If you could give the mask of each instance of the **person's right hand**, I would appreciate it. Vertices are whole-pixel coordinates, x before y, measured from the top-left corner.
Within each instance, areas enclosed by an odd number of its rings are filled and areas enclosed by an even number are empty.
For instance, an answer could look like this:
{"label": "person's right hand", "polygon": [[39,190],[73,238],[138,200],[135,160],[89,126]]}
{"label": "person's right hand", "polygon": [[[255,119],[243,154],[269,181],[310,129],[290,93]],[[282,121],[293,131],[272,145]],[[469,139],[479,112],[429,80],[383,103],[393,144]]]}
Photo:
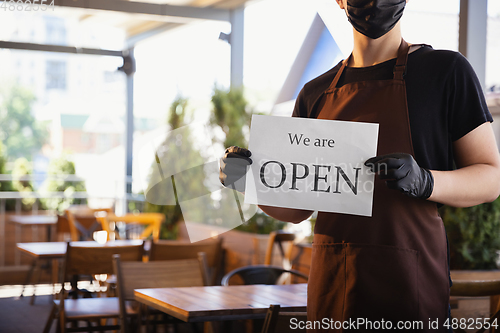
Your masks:
{"label": "person's right hand", "polygon": [[248,165],[252,164],[252,160],[250,159],[251,153],[248,149],[237,147],[239,146],[232,146],[226,149],[224,157],[220,161],[220,172],[219,177],[220,181],[224,186],[241,192],[245,192],[245,177]]}

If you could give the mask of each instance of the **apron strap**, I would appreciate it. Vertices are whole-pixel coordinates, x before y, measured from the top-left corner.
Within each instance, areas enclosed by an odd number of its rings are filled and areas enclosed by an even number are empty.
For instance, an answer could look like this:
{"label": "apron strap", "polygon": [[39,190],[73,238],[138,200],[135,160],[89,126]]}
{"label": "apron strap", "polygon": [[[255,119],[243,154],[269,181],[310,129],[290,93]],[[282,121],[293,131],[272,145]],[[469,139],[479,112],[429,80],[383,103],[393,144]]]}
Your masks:
{"label": "apron strap", "polygon": [[406,73],[406,67],[408,55],[409,47],[407,43],[404,39],[401,39],[401,43],[398,50],[398,54],[396,64],[393,71],[394,75],[394,80],[403,80],[403,78]]}
{"label": "apron strap", "polygon": [[340,69],[338,71],[335,77],[327,90],[330,90],[336,88],[338,82],[342,74],[350,59],[352,55],[352,53],[351,53],[348,58],[344,60],[342,65]]}
{"label": "apron strap", "polygon": [[[403,78],[406,73],[406,67],[408,55],[409,47],[407,43],[404,39],[401,39],[401,43],[398,50],[398,54],[396,64],[394,68],[394,80],[403,80]],[[349,62],[352,56],[352,52],[348,58],[344,60],[341,67],[338,71],[330,85],[327,91],[334,89],[337,85],[344,70]]]}

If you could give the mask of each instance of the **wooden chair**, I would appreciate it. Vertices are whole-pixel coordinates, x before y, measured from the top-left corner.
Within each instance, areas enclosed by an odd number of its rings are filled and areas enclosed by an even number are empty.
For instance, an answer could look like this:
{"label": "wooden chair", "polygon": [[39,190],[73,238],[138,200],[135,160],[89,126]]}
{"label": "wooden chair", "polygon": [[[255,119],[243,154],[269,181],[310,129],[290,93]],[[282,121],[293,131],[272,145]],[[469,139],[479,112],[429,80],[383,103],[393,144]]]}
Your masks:
{"label": "wooden chair", "polygon": [[[291,270],[296,270],[308,276],[309,276],[310,269],[312,257],[312,244],[295,243],[291,246],[290,246],[286,254],[291,266]],[[290,283],[298,283],[296,277],[292,277]]]}
{"label": "wooden chair", "polygon": [[[283,333],[302,332],[306,332],[306,328],[303,328],[307,319],[307,312],[286,312],[280,311],[280,304],[277,305],[271,305],[266,315],[261,333],[272,333],[276,332]],[[292,318],[296,318],[295,326],[291,323]],[[304,324],[299,325],[300,321]]]}
{"label": "wooden chair", "polygon": [[[269,234],[269,237],[265,254],[264,263],[266,265],[273,265],[274,247],[277,246],[280,254],[283,267],[290,268],[290,262],[285,251],[284,246],[283,248],[284,243],[289,243],[288,246],[291,246],[295,240],[296,235],[292,233],[283,231],[274,231]],[[259,257],[260,249],[259,239],[254,238],[254,250],[257,258]]]}
{"label": "wooden chair", "polygon": [[220,276],[222,269],[222,238],[215,239],[209,239],[194,243],[175,241],[167,241],[165,240],[152,243],[149,256],[149,261],[167,260],[196,259],[200,251],[206,254],[208,267],[207,276],[208,280],[204,282],[208,285],[218,285],[221,277]]}
{"label": "wooden chair", "polygon": [[111,213],[111,208],[102,208],[94,209],[84,205],[76,205],[68,208],[65,212],[67,218],[69,223],[70,232],[72,241],[93,240],[93,232],[96,231],[102,230],[101,223],[97,220],[96,215],[97,212]]}
{"label": "wooden chair", "polygon": [[59,241],[67,241],[71,239],[71,231],[68,219],[66,215],[58,215],[57,217],[56,230],[56,240]]}
{"label": "wooden chair", "polygon": [[[198,253],[198,259],[192,259],[145,262],[123,262],[120,255],[113,255],[114,272],[117,278],[117,290],[120,307],[120,324],[122,333],[127,333],[135,331],[139,332],[141,324],[143,321],[142,315],[144,311],[138,311],[135,322],[137,325],[136,330],[130,330],[134,326],[134,322],[129,323],[128,318],[133,319],[128,315],[127,308],[127,301],[134,301],[134,289],[149,288],[164,288],[183,287],[204,286],[206,264],[206,258],[204,253]],[[146,323],[148,324],[148,311],[146,311]],[[174,320],[174,323],[181,322]]]}
{"label": "wooden chair", "polygon": [[300,272],[293,270],[288,270],[278,266],[262,265],[253,265],[251,266],[247,266],[236,269],[226,274],[223,278],[221,284],[225,286],[230,285],[230,281],[234,276],[238,276],[242,280],[244,285],[259,284],[263,284],[272,285],[279,284],[284,274],[290,274],[302,278],[301,284],[308,281],[308,276]]}
{"label": "wooden chair", "polygon": [[140,234],[139,239],[145,239],[152,235],[154,241],[159,241],[160,231],[161,225],[165,219],[165,215],[161,213],[141,213],[137,214],[128,214],[120,216],[117,216],[113,214],[109,214],[102,217],[98,217],[98,219],[101,223],[103,230],[107,231],[109,241],[113,233],[116,240],[121,238],[118,232],[116,232],[116,228],[112,228],[111,224],[113,223],[122,222],[128,225],[137,225],[144,226],[144,230]]}
{"label": "wooden chair", "polygon": [[[59,320],[59,327],[62,332],[72,332],[89,331],[90,327],[73,327],[69,329],[66,326],[69,321],[74,326],[78,326],[78,321],[87,321],[87,325],[91,326],[91,322],[96,322],[101,331],[105,328],[109,330],[115,329],[119,329],[119,325],[100,325],[100,319],[119,318],[119,305],[118,298],[111,297],[93,298],[65,299],[65,292],[64,287],[60,293],[60,300],[55,300],[50,314],[44,329],[44,333],[48,333],[54,319],[58,316]],[[60,278],[62,285],[73,276],[87,274],[95,275],[100,274],[114,274],[112,258],[113,254],[120,254],[122,259],[128,261],[141,261],[143,256],[144,248],[144,244],[134,245],[121,245],[99,246],[94,245],[82,246],[73,246],[68,242],[67,249]],[[129,312],[134,312],[130,308]]]}
{"label": "wooden chair", "polygon": [[[485,281],[453,281],[453,284],[450,290],[450,296],[461,297],[474,297],[495,296],[500,295],[500,280],[489,280]],[[491,309],[488,322],[491,323],[495,321],[498,323],[500,320],[500,309]],[[453,327],[453,331],[461,333],[466,331],[462,329]],[[485,331],[487,326],[483,324],[483,328],[476,331],[476,333],[481,333]],[[484,324],[484,321],[481,322]]]}

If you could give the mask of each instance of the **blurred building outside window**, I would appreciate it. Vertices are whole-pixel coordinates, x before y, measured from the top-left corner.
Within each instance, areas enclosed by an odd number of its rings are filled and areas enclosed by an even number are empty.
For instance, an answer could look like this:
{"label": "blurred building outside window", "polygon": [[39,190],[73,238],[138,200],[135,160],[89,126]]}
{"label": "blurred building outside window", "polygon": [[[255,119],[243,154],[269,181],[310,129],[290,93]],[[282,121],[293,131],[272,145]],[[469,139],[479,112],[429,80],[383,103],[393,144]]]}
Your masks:
{"label": "blurred building outside window", "polygon": [[66,62],[62,61],[50,60],[46,60],[46,89],[55,89],[66,90]]}

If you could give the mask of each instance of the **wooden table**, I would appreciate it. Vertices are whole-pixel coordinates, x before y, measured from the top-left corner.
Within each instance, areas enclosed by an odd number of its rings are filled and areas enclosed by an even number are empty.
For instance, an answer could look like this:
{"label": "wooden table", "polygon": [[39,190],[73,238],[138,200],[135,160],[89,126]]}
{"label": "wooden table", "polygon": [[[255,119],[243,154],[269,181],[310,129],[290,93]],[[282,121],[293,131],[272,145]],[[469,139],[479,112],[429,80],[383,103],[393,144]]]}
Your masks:
{"label": "wooden table", "polygon": [[[17,248],[24,253],[35,258],[46,258],[50,259],[57,258],[63,258],[66,252],[67,246],[67,242],[32,242],[28,243],[18,243]],[[93,241],[81,241],[71,242],[71,245],[75,247],[82,246],[88,247],[92,246],[97,247],[111,247],[135,245],[139,245],[143,243],[143,240],[133,239],[135,240],[117,240],[104,243],[104,244]]]}
{"label": "wooden table", "polygon": [[293,284],[291,285],[250,285],[224,286],[169,288],[137,289],[134,292],[136,300],[186,322],[226,321],[232,320],[264,318],[268,309],[271,304],[280,304],[284,310],[306,312],[307,294],[307,284]]}
{"label": "wooden table", "polygon": [[[53,215],[14,215],[9,218],[9,222],[15,224],[15,242],[17,243],[21,242],[21,235],[23,226],[32,226],[32,240],[38,240],[38,227],[43,226],[47,227],[47,241],[51,241],[51,233],[52,229],[57,223],[57,216]],[[16,251],[15,256],[15,265],[20,265],[20,253]]]}
{"label": "wooden table", "polygon": [[[52,270],[51,272],[52,282],[55,283],[57,278],[58,269],[57,260],[64,258],[67,247],[67,242],[31,242],[29,243],[18,243],[17,247],[19,251],[33,258],[32,264],[28,274],[20,296],[23,296],[25,286],[29,284],[32,279],[33,273],[36,273],[36,277],[33,282],[34,288],[39,281],[40,281],[41,269],[40,261],[44,259],[52,260]],[[88,246],[103,247],[114,247],[134,245],[139,245],[143,243],[143,240],[117,240],[102,244],[94,241],[83,241],[71,242],[71,245],[75,247],[81,246],[90,247]],[[34,291],[30,303],[34,305],[35,293],[35,289]]]}

